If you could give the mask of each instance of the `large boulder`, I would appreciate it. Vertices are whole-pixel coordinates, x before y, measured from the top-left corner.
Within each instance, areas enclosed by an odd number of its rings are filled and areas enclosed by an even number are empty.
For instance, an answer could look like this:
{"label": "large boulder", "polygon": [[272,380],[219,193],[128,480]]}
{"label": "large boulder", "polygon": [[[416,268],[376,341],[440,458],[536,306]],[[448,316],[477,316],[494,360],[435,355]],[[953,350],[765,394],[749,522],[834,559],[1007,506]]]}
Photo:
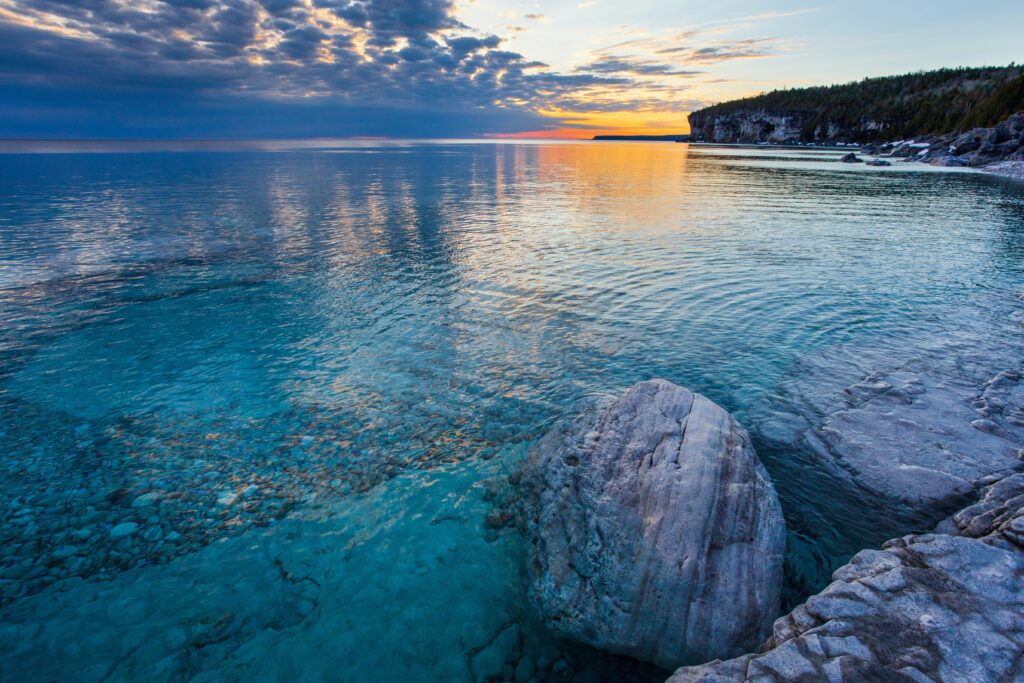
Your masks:
{"label": "large boulder", "polygon": [[617,399],[594,399],[573,417],[558,422],[529,455],[524,478],[531,492],[527,509],[533,544],[531,596],[548,628],[565,637],[670,668],[744,652],[764,640],[779,609],[785,527],[778,497],[745,432],[727,412],[707,398],[661,379],[638,383]]}
{"label": "large boulder", "polygon": [[735,659],[679,669],[667,683],[767,683],[888,681],[906,683],[933,681],[982,683],[1023,680],[1024,649],[1024,474],[1014,474],[990,486],[981,502],[968,508],[940,526],[941,533],[908,536],[888,542],[881,550],[864,550],[833,575],[834,583],[776,622],[773,635],[761,650]]}

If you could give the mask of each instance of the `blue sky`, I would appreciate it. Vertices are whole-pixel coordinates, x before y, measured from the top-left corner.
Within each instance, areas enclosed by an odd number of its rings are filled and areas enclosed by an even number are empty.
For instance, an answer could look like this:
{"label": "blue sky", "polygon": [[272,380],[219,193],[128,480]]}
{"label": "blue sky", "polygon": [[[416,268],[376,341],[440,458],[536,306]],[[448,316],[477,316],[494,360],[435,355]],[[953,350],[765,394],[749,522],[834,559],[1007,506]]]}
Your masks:
{"label": "blue sky", "polygon": [[588,136],[596,132],[678,132],[686,129],[685,113],[705,104],[777,88],[837,82],[930,68],[1024,62],[1024,1],[992,0],[971,3],[904,0],[845,2],[682,2],[586,0],[531,1],[357,0],[0,0],[0,137],[200,138],[366,136],[409,137],[462,137],[511,135]]}

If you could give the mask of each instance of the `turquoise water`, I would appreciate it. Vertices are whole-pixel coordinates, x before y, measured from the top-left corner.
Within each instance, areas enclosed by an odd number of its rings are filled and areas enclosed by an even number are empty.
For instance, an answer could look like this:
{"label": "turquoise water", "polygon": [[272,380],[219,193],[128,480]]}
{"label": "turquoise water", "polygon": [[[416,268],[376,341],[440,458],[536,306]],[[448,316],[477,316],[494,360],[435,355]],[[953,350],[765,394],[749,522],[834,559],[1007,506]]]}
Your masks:
{"label": "turquoise water", "polygon": [[[530,651],[536,674],[553,680],[590,667],[643,679],[649,672],[547,640],[533,625],[521,591],[522,540],[492,509],[508,493],[501,482],[547,425],[578,398],[658,376],[686,385],[725,405],[750,429],[781,494],[790,529],[788,578],[791,599],[822,586],[831,570],[858,548],[898,533],[888,507],[833,479],[794,443],[794,434],[861,370],[857,359],[910,356],[928,339],[978,344],[1024,284],[1024,193],[1019,185],[972,173],[903,166],[877,169],[838,164],[839,152],[701,148],[669,144],[323,143],[165,149],[140,146],[78,153],[0,153],[0,640],[18,641],[0,665],[10,680],[68,676],[70,666],[85,680],[193,677],[232,681],[263,674],[286,680],[405,680],[482,680]],[[291,560],[305,566],[306,585],[282,568]],[[805,383],[808,366],[828,379]]]}

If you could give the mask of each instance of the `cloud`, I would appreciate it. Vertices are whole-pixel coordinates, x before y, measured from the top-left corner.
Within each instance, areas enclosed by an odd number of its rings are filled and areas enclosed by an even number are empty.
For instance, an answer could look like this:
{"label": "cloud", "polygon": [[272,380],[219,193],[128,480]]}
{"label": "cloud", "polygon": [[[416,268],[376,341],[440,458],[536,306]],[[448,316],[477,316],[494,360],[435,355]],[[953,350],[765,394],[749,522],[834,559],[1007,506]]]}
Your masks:
{"label": "cloud", "polygon": [[[0,100],[0,125],[5,135],[18,135],[19,128],[38,132],[41,124],[66,133],[77,120],[83,134],[141,131],[146,135],[200,130],[200,124],[233,134],[245,130],[252,134],[345,134],[343,122],[360,135],[387,134],[359,118],[365,115],[380,121],[406,121],[413,111],[440,113],[462,122],[472,118],[515,126],[538,119],[538,110],[620,110],[631,106],[675,110],[681,105],[679,80],[701,73],[691,66],[772,54],[773,39],[711,40],[699,32],[678,32],[662,37],[643,37],[594,53],[588,61],[563,74],[508,48],[502,37],[477,32],[457,18],[454,0],[73,0],[0,0],[0,86],[7,98]],[[526,14],[531,23],[547,21],[544,14]],[[218,126],[216,113],[235,124]],[[59,117],[66,116],[70,128],[64,129]]]}
{"label": "cloud", "polygon": [[627,74],[637,76],[664,76],[687,77],[699,74],[704,72],[693,70],[680,70],[671,63],[629,56],[618,57],[607,53],[599,53],[594,60],[576,67],[574,71],[581,72],[607,74]]}
{"label": "cloud", "polygon": [[681,115],[710,104],[707,100],[696,98],[683,98],[675,97],[671,100],[652,95],[644,97],[633,97],[623,98],[615,96],[602,97],[598,96],[582,101],[572,98],[567,98],[552,102],[552,108],[564,112],[587,113],[614,113],[648,111],[656,111],[664,113],[675,112]]}
{"label": "cloud", "polygon": [[495,106],[495,102],[528,101],[534,103],[601,78],[537,73],[544,65],[502,48],[500,36],[474,34],[456,18],[451,0],[313,0],[313,4],[286,0],[182,0],[152,4],[153,11],[141,11],[122,0],[94,0],[79,5],[56,0],[25,0],[19,7],[19,23],[0,20],[0,76],[6,84],[120,91],[174,92],[212,100],[229,96],[280,98],[324,98],[359,105],[429,105],[439,102],[469,106]]}
{"label": "cloud", "polygon": [[805,8],[803,9],[788,11],[766,12],[722,21],[717,23],[729,24],[734,26],[741,25],[758,23],[781,18],[785,18],[818,12],[819,8]]}
{"label": "cloud", "polygon": [[495,131],[525,131],[543,128],[551,121],[531,111],[497,108],[482,109],[447,106],[428,109],[393,105],[355,105],[335,99],[301,100],[269,100],[252,97],[236,97],[226,101],[191,100],[166,93],[141,93],[123,92],[98,94],[92,90],[61,90],[0,86],[0,137],[178,139],[184,138],[233,139],[336,137],[451,137],[483,135]]}
{"label": "cloud", "polygon": [[714,65],[734,60],[772,57],[781,53],[789,47],[775,37],[725,37],[742,25],[748,27],[754,23],[783,15],[760,15],[730,22],[718,22],[694,28],[655,33],[625,26],[619,29],[626,39],[594,51],[581,63],[574,67],[573,73],[625,79],[629,87],[609,87],[599,84],[574,92],[564,93],[552,98],[551,107],[566,116],[590,114],[596,116],[639,112],[682,113],[710,103],[692,94],[700,87],[723,82],[707,72]]}
{"label": "cloud", "polygon": [[760,58],[770,57],[778,54],[778,41],[773,38],[756,38],[728,41],[717,41],[702,47],[690,47],[684,46],[663,48],[656,51],[660,55],[670,55],[683,62],[689,64],[703,65],[739,59]]}

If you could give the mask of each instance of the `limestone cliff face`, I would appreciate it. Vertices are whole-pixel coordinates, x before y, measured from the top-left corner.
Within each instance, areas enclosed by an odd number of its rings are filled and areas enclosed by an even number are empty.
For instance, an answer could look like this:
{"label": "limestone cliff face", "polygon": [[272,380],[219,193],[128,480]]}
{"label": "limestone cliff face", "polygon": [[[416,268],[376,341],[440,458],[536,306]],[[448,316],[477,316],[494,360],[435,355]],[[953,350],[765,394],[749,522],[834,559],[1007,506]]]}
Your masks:
{"label": "limestone cliff face", "polygon": [[785,143],[804,140],[825,141],[841,141],[854,140],[885,129],[885,123],[872,120],[861,121],[855,126],[848,126],[836,121],[820,121],[819,111],[796,109],[792,110],[752,108],[722,113],[712,110],[700,110],[689,115],[692,141],[727,144]]}
{"label": "limestone cliff face", "polygon": [[707,113],[700,111],[690,114],[691,140],[719,143],[752,143],[767,142],[780,143],[800,139],[801,131],[814,115],[813,111],[773,111],[762,109],[754,109],[722,114]]}
{"label": "limestone cliff face", "polygon": [[809,142],[820,143],[881,143],[887,140],[917,139],[929,135],[939,136],[995,125],[1024,108],[1024,67],[1012,65],[1006,67],[949,69],[867,79],[843,84],[780,90],[712,105],[692,114],[690,120],[694,140],[721,143]]}

